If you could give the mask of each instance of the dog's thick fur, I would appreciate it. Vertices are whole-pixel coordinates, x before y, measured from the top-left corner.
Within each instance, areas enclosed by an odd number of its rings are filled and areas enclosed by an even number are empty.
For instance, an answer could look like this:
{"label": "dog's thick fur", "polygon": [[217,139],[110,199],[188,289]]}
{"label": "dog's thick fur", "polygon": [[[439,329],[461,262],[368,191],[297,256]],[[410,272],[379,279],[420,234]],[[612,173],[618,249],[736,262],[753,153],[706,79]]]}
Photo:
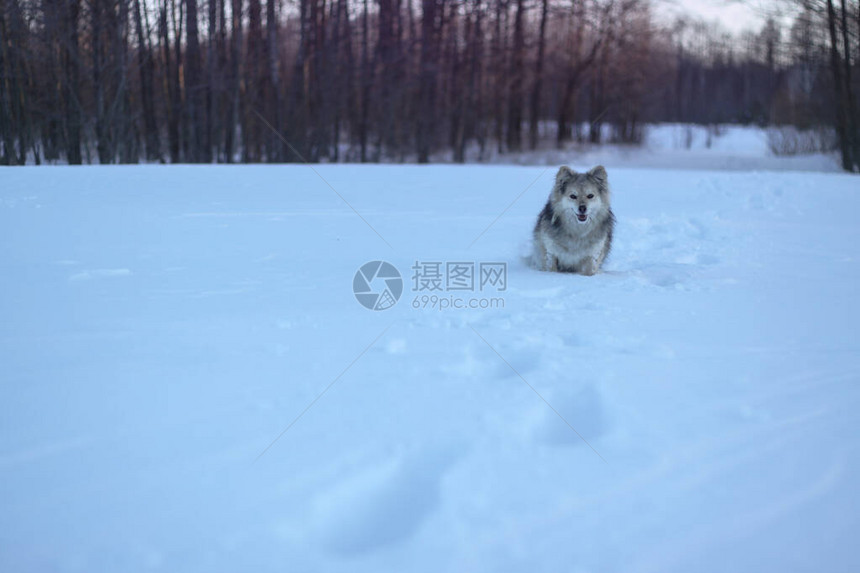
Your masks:
{"label": "dog's thick fur", "polygon": [[578,173],[563,165],[557,173],[554,186],[547,202],[540,214],[534,229],[533,265],[540,270],[579,273],[585,275],[595,275],[610,252],[615,220],[610,204],[610,193],[607,174],[604,166],[598,166],[583,174]]}

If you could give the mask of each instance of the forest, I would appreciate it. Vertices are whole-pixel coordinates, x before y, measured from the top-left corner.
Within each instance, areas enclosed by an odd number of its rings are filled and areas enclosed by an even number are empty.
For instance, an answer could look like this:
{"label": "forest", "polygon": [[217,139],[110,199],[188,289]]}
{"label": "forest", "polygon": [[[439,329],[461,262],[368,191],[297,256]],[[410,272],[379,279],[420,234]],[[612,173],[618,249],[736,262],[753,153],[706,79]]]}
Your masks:
{"label": "forest", "polygon": [[503,154],[574,144],[639,144],[648,123],[789,125],[802,133],[835,135],[810,138],[812,151],[835,151],[845,171],[860,171],[860,133],[857,114],[860,47],[860,2],[843,0],[783,0],[778,7],[791,18],[771,17],[757,30],[732,35],[716,23],[687,18],[660,19],[649,0],[167,0],[0,0],[0,164],[87,163],[430,162],[439,158],[462,163],[470,152],[480,158],[490,151]]}

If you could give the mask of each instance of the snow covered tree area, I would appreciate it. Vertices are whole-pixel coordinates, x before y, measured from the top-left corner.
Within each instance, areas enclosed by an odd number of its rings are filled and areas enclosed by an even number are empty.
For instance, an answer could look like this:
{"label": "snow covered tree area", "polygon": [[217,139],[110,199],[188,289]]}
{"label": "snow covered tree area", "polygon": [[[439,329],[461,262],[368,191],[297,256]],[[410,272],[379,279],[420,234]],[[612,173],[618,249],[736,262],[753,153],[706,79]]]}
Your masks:
{"label": "snow covered tree area", "polygon": [[[0,569],[5,572],[460,572],[848,572],[860,570],[856,539],[860,526],[860,301],[860,270],[857,179],[849,174],[788,171],[716,171],[693,160],[695,153],[660,167],[606,162],[617,224],[613,251],[602,272],[592,277],[535,271],[524,263],[535,218],[546,200],[558,163],[544,167],[341,165],[23,167],[0,170]],[[388,292],[382,311],[365,308],[366,293]],[[733,145],[707,147],[718,155]]]}
{"label": "snow covered tree area", "polygon": [[716,126],[727,124],[780,128],[771,148],[776,154],[831,152],[845,171],[860,171],[860,88],[860,2],[856,0],[687,0],[5,0],[0,6],[0,164],[379,162],[433,162],[436,155],[458,163],[486,159],[501,154],[515,164],[522,151],[568,148],[572,143],[641,145],[648,124],[671,122]]}

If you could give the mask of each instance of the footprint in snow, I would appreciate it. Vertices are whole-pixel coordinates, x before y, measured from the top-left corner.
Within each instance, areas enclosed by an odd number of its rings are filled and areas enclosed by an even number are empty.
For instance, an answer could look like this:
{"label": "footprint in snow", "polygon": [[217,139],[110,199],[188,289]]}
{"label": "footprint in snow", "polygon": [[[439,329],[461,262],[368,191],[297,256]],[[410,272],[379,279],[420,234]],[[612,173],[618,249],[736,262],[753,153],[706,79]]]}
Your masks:
{"label": "footprint in snow", "polygon": [[511,373],[510,368],[502,361],[479,339],[473,344],[467,345],[453,358],[439,365],[438,370],[442,375],[471,378],[478,377],[494,378],[506,376]]}
{"label": "footprint in snow", "polygon": [[324,549],[332,553],[346,556],[362,553],[400,542],[412,536],[439,503],[441,477],[459,455],[459,447],[426,447],[419,451],[400,456],[395,456],[380,464],[374,464],[345,479],[316,498],[313,503],[313,523],[316,536]]}
{"label": "footprint in snow", "polygon": [[681,265],[708,266],[717,264],[721,261],[716,255],[705,253],[699,253],[695,254],[684,254],[676,258],[674,262]]}
{"label": "footprint in snow", "polygon": [[[544,404],[540,404],[541,409],[532,428],[533,436],[536,440],[547,444],[561,446],[573,446],[583,444],[582,439],[590,441],[603,435],[609,429],[602,398],[597,389],[589,385],[574,391],[545,393],[544,396],[558,414]],[[576,431],[571,430],[571,425]]]}
{"label": "footprint in snow", "polygon": [[667,288],[681,288],[686,281],[691,277],[692,273],[688,265],[678,264],[656,264],[642,267],[635,273],[641,280],[658,287]]}
{"label": "footprint in snow", "polygon": [[117,269],[101,269],[87,270],[73,274],[69,278],[69,280],[74,282],[105,278],[130,276],[132,273],[129,269],[123,268]]}

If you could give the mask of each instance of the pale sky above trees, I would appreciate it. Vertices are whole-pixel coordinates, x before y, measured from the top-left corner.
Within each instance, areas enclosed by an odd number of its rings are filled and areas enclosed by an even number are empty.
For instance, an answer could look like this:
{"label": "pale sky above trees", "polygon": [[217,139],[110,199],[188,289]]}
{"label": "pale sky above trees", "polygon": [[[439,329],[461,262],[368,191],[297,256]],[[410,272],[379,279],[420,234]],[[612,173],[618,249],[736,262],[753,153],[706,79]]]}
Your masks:
{"label": "pale sky above trees", "polygon": [[655,0],[654,5],[658,15],[670,18],[678,15],[687,14],[692,17],[711,21],[715,20],[728,30],[734,32],[739,32],[747,30],[759,30],[766,19],[768,15],[778,13],[780,8],[785,6],[777,0]]}

